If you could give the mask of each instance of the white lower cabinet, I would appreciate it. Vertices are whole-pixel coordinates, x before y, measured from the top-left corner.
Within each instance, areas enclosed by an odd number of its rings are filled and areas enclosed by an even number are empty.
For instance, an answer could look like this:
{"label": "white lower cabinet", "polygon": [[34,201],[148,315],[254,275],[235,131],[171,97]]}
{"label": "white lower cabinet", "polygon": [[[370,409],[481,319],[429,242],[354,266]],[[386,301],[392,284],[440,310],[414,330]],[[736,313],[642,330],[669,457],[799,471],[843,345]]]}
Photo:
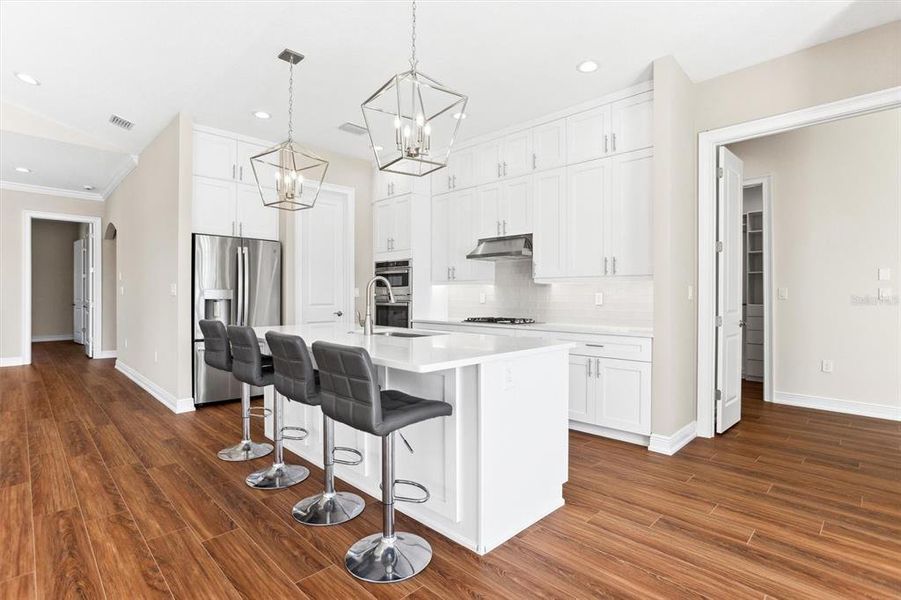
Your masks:
{"label": "white lower cabinet", "polygon": [[569,365],[569,381],[570,385],[569,396],[569,416],[570,420],[589,423],[594,422],[596,405],[595,398],[595,388],[593,376],[594,364],[596,360],[594,357],[588,357],[574,354],[570,354]]}
{"label": "white lower cabinet", "polygon": [[643,435],[650,435],[651,367],[650,363],[570,354],[570,387],[569,408],[570,420],[620,431]]}

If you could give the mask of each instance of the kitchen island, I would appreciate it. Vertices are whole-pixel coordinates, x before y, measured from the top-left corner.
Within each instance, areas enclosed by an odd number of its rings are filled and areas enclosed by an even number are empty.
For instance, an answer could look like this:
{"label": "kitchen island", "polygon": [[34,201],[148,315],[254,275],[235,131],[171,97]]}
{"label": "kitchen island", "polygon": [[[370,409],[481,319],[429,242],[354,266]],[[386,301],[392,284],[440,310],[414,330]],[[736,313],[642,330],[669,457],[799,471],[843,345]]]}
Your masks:
{"label": "kitchen island", "polygon": [[[351,330],[347,324],[326,324],[254,328],[264,344],[266,330],[302,336],[309,346],[317,340],[367,348],[377,369],[382,389],[399,389],[412,395],[450,403],[454,409],[451,417],[426,421],[400,430],[415,452],[409,452],[401,441],[396,452],[396,477],[420,482],[430,489],[431,497],[425,504],[396,503],[395,508],[481,555],[486,553],[563,505],[562,487],[568,473],[568,353],[573,344],[547,339],[379,328],[370,337]],[[363,454],[363,462],[356,466],[336,465],[335,476],[375,497],[380,497],[380,439],[336,422],[336,445],[355,448]],[[311,433],[304,441],[286,440],[285,447],[318,466],[322,466],[321,409],[287,401],[284,424],[303,427]],[[264,395],[267,408],[272,406],[273,393],[269,387]],[[272,437],[272,423],[267,421],[266,435]]]}

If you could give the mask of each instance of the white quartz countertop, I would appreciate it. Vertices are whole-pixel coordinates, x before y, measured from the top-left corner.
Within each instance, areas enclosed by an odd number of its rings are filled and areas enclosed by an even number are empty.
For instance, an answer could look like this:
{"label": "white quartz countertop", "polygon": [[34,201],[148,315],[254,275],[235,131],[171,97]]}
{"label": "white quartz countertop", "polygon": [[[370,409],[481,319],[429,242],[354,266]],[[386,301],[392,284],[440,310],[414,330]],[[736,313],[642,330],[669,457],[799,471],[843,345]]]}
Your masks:
{"label": "white quartz countertop", "polygon": [[516,329],[534,331],[542,331],[562,333],[576,333],[606,335],[625,335],[643,337],[653,337],[653,329],[648,327],[614,326],[556,323],[512,324],[474,323],[457,320],[414,319],[415,323],[426,326],[430,324],[481,327],[507,329]]}
{"label": "white quartz countertop", "polygon": [[[539,353],[557,349],[567,351],[576,345],[572,342],[558,341],[541,338],[530,338],[464,333],[443,333],[413,338],[378,335],[364,336],[361,328],[339,323],[254,327],[260,341],[265,343],[265,332],[272,331],[301,336],[310,347],[316,340],[366,348],[376,365],[419,373],[424,373],[467,366],[522,355]],[[415,334],[418,330],[384,327],[377,327],[375,331],[395,331]]]}

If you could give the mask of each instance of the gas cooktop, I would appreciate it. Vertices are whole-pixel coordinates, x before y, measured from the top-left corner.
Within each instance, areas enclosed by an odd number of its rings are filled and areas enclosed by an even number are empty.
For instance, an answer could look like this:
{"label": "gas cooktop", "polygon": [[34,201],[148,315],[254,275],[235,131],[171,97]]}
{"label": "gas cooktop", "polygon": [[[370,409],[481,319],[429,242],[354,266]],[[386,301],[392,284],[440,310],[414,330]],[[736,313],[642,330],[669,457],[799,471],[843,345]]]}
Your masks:
{"label": "gas cooktop", "polygon": [[463,320],[464,322],[475,323],[512,324],[534,324],[535,320],[530,318],[514,317],[470,317]]}

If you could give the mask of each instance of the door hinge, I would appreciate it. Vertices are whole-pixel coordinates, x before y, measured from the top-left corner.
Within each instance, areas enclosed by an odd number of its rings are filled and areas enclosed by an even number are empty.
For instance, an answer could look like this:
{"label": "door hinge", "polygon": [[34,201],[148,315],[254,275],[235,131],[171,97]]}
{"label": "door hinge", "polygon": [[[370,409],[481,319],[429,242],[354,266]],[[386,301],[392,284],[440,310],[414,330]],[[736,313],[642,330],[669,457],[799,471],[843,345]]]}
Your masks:
{"label": "door hinge", "polygon": [[719,253],[723,252],[724,246],[722,241],[716,241],[715,247],[715,251]]}
{"label": "door hinge", "polygon": [[723,324],[723,320],[722,316],[717,316],[716,319],[716,325],[717,327],[721,327]]}
{"label": "door hinge", "polygon": [[721,167],[720,166],[717,170],[717,174],[719,178],[723,178],[724,176],[724,169]]}
{"label": "door hinge", "polygon": [[720,400],[722,399],[722,391],[718,389],[716,389],[715,392],[715,400],[719,401]]}

